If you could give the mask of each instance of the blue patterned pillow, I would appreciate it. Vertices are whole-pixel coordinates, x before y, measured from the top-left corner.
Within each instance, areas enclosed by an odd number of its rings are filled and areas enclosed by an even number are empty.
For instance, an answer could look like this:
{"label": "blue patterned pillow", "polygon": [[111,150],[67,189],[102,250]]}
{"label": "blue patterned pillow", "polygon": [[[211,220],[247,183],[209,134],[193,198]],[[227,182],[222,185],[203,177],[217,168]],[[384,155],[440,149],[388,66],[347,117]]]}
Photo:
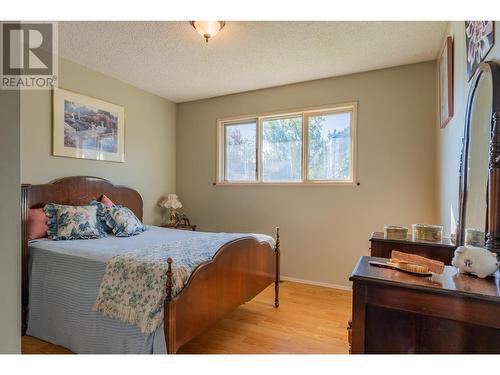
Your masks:
{"label": "blue patterned pillow", "polygon": [[111,207],[105,207],[105,217],[106,225],[111,228],[116,237],[126,237],[136,235],[141,233],[145,231],[146,229],[142,223],[134,214],[131,210],[125,207],[115,205]]}
{"label": "blue patterned pillow", "polygon": [[97,214],[97,207],[92,205],[84,206],[71,206],[54,204],[50,203],[43,207],[48,219],[48,237],[53,240],[64,240],[87,239],[99,238],[107,236],[99,222]]}
{"label": "blue patterned pillow", "polygon": [[[89,205],[97,206],[97,216],[99,220],[99,224],[104,232],[108,233],[112,233],[112,228],[110,227],[106,224],[106,220],[108,213],[109,208],[112,208],[106,206],[102,203],[98,201],[94,200],[89,203]],[[111,206],[114,207],[115,205]]]}

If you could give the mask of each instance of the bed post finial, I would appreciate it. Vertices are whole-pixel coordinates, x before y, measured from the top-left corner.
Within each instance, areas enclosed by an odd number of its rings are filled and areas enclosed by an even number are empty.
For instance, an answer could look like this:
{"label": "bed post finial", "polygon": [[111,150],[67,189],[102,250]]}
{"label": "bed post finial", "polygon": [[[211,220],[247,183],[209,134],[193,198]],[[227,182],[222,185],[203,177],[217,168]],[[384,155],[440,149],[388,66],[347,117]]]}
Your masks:
{"label": "bed post finial", "polygon": [[280,242],[279,227],[276,227],[275,249],[276,259],[276,265],[275,286],[275,302],[274,304],[276,308],[279,307],[279,294],[280,272]]}
{"label": "bed post finial", "polygon": [[173,260],[169,257],[167,260],[168,266],[166,274],[167,275],[166,290],[166,300],[169,301],[172,299],[172,292],[173,286],[172,275],[173,277],[172,268],[172,264]]}
{"label": "bed post finial", "polygon": [[168,266],[166,274],[167,278],[166,285],[166,298],[164,306],[164,332],[167,345],[167,353],[172,354],[176,353],[175,314],[175,308],[172,301],[173,287],[173,277],[172,266],[173,260],[169,257],[167,260]]}

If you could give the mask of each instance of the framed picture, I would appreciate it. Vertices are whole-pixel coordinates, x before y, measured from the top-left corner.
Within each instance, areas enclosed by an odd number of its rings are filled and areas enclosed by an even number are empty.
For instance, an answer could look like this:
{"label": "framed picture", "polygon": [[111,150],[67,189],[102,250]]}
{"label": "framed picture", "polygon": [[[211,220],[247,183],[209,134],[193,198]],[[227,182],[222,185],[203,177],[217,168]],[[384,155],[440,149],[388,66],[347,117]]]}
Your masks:
{"label": "framed picture", "polygon": [[468,80],[470,80],[475,73],[477,67],[484,59],[493,46],[494,44],[494,21],[465,21],[466,51],[467,59],[466,63]]}
{"label": "framed picture", "polygon": [[440,119],[440,127],[443,128],[446,126],[453,116],[454,108],[454,98],[453,75],[453,40],[451,36],[447,37],[439,55],[438,62],[439,101]]}
{"label": "framed picture", "polygon": [[85,159],[120,162],[124,161],[125,116],[123,107],[94,98],[58,88],[53,88],[53,155]]}

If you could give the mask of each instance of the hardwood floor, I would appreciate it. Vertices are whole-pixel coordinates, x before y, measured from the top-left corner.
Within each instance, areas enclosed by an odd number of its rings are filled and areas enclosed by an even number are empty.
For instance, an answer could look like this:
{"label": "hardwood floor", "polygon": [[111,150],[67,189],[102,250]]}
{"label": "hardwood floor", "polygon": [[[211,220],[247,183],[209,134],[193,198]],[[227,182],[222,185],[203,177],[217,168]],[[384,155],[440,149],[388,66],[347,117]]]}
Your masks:
{"label": "hardwood floor", "polygon": [[22,354],[74,354],[67,349],[38,339],[34,337],[28,336],[22,336],[21,341],[21,350]]}
{"label": "hardwood floor", "polygon": [[[351,292],[284,281],[281,285],[280,307],[276,310],[273,305],[274,290],[272,285],[251,301],[241,306],[226,318],[216,324],[207,331],[182,347],[178,353],[213,354],[235,353],[242,354],[294,353],[304,353],[347,354],[348,350],[346,325],[351,313]],[[22,339],[22,354],[62,354],[71,353],[69,350],[25,335]]]}

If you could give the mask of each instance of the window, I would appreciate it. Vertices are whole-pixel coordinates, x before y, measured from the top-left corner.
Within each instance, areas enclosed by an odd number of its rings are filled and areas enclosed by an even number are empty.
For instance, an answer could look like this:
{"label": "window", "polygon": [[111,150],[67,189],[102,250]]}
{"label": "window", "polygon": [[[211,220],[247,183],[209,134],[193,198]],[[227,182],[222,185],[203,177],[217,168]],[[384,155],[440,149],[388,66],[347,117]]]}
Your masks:
{"label": "window", "polygon": [[302,145],[303,141],[302,130],[302,117],[297,116],[288,118],[271,118],[262,120],[262,182],[301,182],[302,156]]}
{"label": "window", "polygon": [[351,180],[351,112],[340,112],[338,113],[329,113],[307,116],[308,124],[308,157],[307,161],[308,177],[311,180],[332,180],[347,181]]}
{"label": "window", "polygon": [[355,179],[356,112],[358,104],[350,103],[341,105],[275,114],[265,114],[218,120],[218,153],[217,184],[223,185],[240,184],[318,184],[324,183],[337,184],[353,184]]}
{"label": "window", "polygon": [[227,124],[225,127],[224,137],[225,151],[225,176],[228,181],[256,181],[257,175],[257,154],[256,150],[257,128],[257,122],[255,121],[247,121],[240,123]]}

